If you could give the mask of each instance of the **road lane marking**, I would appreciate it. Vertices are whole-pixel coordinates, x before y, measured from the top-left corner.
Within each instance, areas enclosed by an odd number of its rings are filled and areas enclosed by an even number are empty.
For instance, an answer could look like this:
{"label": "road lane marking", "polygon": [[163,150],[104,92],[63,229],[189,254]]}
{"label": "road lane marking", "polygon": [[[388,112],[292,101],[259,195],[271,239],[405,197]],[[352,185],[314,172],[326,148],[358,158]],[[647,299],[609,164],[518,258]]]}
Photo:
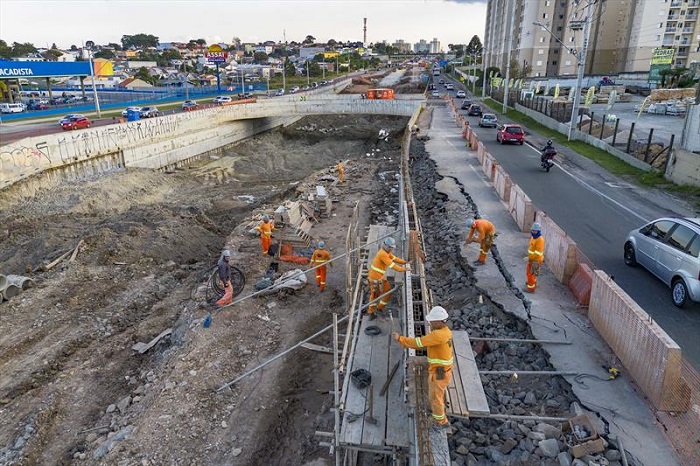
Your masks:
{"label": "road lane marking", "polygon": [[[591,191],[619,207],[645,223],[650,221],[635,212],[631,209],[618,202],[586,182],[581,178],[576,176],[572,173],[565,169],[559,164],[555,162],[554,164],[563,172],[572,178]],[[534,151],[540,153],[540,151],[529,145],[527,147],[531,148]]]}

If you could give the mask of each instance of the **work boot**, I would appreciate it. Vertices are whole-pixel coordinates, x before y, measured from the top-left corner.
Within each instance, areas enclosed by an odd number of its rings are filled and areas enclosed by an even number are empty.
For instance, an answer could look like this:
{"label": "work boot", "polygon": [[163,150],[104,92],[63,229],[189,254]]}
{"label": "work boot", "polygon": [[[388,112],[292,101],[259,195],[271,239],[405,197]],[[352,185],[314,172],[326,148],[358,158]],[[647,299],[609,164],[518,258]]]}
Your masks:
{"label": "work boot", "polygon": [[376,313],[370,313],[369,316],[369,321],[372,321],[376,319],[377,317]]}
{"label": "work boot", "polygon": [[473,262],[473,265],[476,266],[480,266],[485,265],[485,262],[482,262],[478,260],[477,260]]}

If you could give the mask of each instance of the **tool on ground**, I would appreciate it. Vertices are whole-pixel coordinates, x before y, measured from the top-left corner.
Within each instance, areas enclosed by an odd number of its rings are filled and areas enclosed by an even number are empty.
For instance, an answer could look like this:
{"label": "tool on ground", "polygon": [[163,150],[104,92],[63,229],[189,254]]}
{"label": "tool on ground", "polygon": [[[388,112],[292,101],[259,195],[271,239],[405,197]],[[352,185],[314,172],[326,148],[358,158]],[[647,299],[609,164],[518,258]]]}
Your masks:
{"label": "tool on ground", "polygon": [[397,370],[402,361],[401,359],[396,362],[396,363],[392,369],[389,376],[383,386],[380,392],[380,396],[384,396]]}
{"label": "tool on ground", "polygon": [[393,311],[389,310],[389,314],[391,325],[392,333],[395,332],[396,332],[393,317]]}
{"label": "tool on ground", "polygon": [[368,410],[368,416],[366,417],[366,421],[371,424],[375,425],[378,424],[378,420],[373,416],[373,384],[369,384],[368,397],[368,401],[369,405]]}
{"label": "tool on ground", "polygon": [[604,369],[606,369],[609,375],[609,380],[614,380],[621,375],[621,371],[618,369],[614,367],[610,366],[603,366]]}

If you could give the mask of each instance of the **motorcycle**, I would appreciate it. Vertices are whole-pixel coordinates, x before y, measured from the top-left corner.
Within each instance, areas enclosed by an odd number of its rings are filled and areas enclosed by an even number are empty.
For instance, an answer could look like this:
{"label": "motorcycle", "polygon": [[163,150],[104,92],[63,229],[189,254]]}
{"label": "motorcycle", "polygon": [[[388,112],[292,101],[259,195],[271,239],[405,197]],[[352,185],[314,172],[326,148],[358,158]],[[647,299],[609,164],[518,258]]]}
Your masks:
{"label": "motorcycle", "polygon": [[554,148],[549,148],[542,151],[541,158],[541,168],[545,169],[546,172],[549,172],[554,165],[553,160],[557,152]]}

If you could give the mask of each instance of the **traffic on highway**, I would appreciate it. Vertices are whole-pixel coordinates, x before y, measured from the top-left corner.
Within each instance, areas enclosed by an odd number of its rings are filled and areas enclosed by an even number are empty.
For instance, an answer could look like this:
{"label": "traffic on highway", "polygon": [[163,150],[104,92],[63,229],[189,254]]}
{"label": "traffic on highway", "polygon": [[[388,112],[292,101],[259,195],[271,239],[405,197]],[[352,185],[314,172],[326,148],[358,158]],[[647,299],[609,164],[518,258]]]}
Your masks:
{"label": "traffic on highway", "polygon": [[[545,137],[525,131],[523,144],[502,144],[504,131],[510,122],[499,114],[499,124],[494,128],[478,124],[481,117],[468,110],[479,101],[467,95],[468,104],[466,110],[459,99],[455,102],[489,152],[505,170],[514,182],[524,190],[538,210],[543,211],[559,225],[577,244],[580,249],[596,267],[606,272],[681,346],[684,356],[700,369],[700,347],[696,339],[700,329],[700,304],[689,299],[690,286],[681,288],[680,293],[685,292],[684,307],[678,307],[678,287],[663,281],[660,274],[631,262],[625,257],[625,245],[631,233],[662,217],[693,217],[693,211],[665,193],[641,188],[612,175],[593,162],[572,151],[559,149],[549,174],[542,167],[542,150],[547,141]],[[440,93],[456,99],[456,92],[464,85],[442,74],[434,80],[443,80],[445,89]],[[690,281],[697,284],[698,271],[693,269]],[[448,80],[456,90],[446,90]],[[700,246],[684,243],[685,248],[696,248]],[[491,111],[484,107],[483,112]]]}

